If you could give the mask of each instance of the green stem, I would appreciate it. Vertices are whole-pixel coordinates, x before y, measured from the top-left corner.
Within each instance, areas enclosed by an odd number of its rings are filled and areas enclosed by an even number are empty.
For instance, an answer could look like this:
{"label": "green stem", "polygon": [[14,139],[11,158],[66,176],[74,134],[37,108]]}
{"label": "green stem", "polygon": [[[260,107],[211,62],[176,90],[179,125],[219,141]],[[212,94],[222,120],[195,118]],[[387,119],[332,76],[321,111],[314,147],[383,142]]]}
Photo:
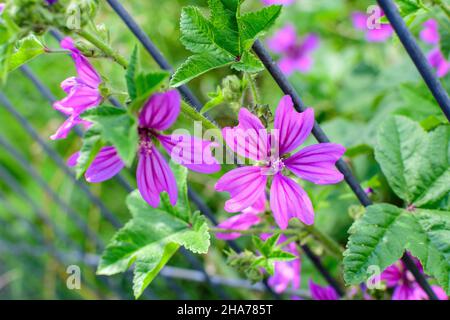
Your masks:
{"label": "green stem", "polygon": [[127,69],[128,65],[128,64],[127,60],[112,48],[105,42],[96,35],[90,32],[83,29],[79,30],[77,30],[76,33],[91,43],[103,52],[108,57],[112,59],[119,64],[125,69]]}
{"label": "green stem", "polygon": [[254,103],[258,105],[259,104],[261,104],[259,95],[255,80],[252,77],[249,73],[245,73],[248,79],[250,88],[252,95]]}
{"label": "green stem", "polygon": [[333,254],[333,255],[341,260],[344,250],[335,240],[330,237],[313,226],[305,226],[305,230],[308,232],[329,251],[329,253]]}

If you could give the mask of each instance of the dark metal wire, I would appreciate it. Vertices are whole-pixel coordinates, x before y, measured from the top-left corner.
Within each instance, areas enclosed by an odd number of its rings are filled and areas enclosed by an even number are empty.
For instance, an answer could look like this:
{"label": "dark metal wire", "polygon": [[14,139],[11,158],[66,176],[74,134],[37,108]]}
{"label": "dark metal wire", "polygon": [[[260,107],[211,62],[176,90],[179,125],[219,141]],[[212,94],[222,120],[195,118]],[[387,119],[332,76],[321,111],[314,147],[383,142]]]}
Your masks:
{"label": "dark metal wire", "polygon": [[85,234],[95,243],[98,248],[103,248],[104,246],[103,242],[90,228],[80,215],[69,205],[55,192],[53,190],[37,172],[27,161],[22,154],[21,154],[0,135],[0,144],[25,170],[34,180],[51,198],[55,202],[62,208],[75,223],[81,231]]}
{"label": "dark metal wire", "polygon": [[449,121],[450,121],[450,99],[448,94],[437,77],[436,74],[428,62],[425,56],[421,50],[415,38],[411,33],[401,16],[394,1],[390,0],[377,0],[379,4],[407,52],[414,63],[437,102]]}

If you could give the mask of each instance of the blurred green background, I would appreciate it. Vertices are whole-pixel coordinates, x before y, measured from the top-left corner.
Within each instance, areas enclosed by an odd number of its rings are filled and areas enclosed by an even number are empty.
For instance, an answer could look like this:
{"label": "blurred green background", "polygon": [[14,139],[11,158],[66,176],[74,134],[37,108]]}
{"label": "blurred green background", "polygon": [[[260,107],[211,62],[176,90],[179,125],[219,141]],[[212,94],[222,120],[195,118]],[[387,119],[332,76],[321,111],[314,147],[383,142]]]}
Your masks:
{"label": "blurred green background", "polygon": [[[310,32],[316,32],[321,38],[320,48],[314,53],[314,66],[309,74],[295,73],[290,79],[308,106],[315,108],[317,118],[332,141],[343,144],[349,151],[346,159],[365,186],[374,188],[376,200],[394,201],[373,157],[374,134],[380,123],[389,115],[401,114],[421,122],[426,129],[445,120],[396,36],[383,43],[367,43],[362,33],[352,28],[351,13],[356,10],[365,11],[372,1],[320,0],[300,0],[284,11],[276,27],[290,23],[295,25],[300,36]],[[128,276],[120,274],[109,279],[95,275],[95,267],[84,263],[76,253],[82,252],[94,256],[101,253],[68,216],[10,154],[0,148],[0,165],[7,170],[49,219],[59,226],[76,245],[63,243],[37,214],[32,204],[0,179],[0,299],[132,299],[131,281]],[[88,222],[89,226],[107,243],[116,230],[101,217],[99,210],[78,187],[73,184],[5,108],[0,107],[0,134],[19,150],[54,191]],[[206,6],[206,0],[168,0],[164,1],[127,1],[123,4],[174,66],[178,66],[189,54],[179,42],[179,19],[181,8],[186,5]],[[20,71],[14,71],[1,90],[21,113],[56,152],[66,159],[80,147],[80,140],[73,132],[67,140],[53,142],[48,138],[62,122],[59,115]],[[358,202],[343,182],[337,186],[316,186],[306,183],[306,188],[315,205],[318,227],[345,245],[348,227],[352,224],[352,216],[360,210]],[[147,291],[159,298],[216,299],[224,296],[235,299],[249,299],[270,298],[268,294],[223,286],[221,291],[207,283],[166,278],[160,274]],[[65,96],[59,86],[61,81],[75,73],[71,59],[64,55],[48,54],[33,61],[28,65],[57,98]],[[122,55],[129,57],[137,41],[105,2],[103,0],[96,22],[104,25],[110,30],[112,44]],[[222,173],[207,176],[190,172],[190,182],[221,221],[230,216],[222,208],[227,194],[213,192],[213,186]],[[124,202],[127,194],[115,180],[89,187],[124,224],[131,217]],[[234,278],[242,277],[226,264],[226,243],[214,239],[208,255],[198,257],[205,270],[212,275]],[[233,72],[228,69],[220,69],[200,77],[188,84],[204,104],[208,99],[207,93],[214,91],[223,77]],[[257,79],[263,101],[273,109],[283,94],[265,71]],[[109,79],[115,88],[125,90],[123,70],[113,63],[99,61],[94,63],[101,73]],[[79,265],[82,273],[82,290],[69,290],[66,285],[68,265]],[[209,114],[221,125],[231,124],[236,117],[227,105],[222,105]],[[48,252],[48,247],[31,232],[26,221],[37,228],[45,239],[65,255],[65,263],[61,262]],[[303,258],[302,281],[304,290],[309,278],[324,284],[323,279],[313,269],[309,261]],[[433,11],[417,17],[409,26],[416,36],[425,20],[441,13]],[[196,268],[178,252],[168,265],[191,269]],[[142,67],[148,70],[157,68],[151,57],[141,49]],[[325,257],[325,264],[337,277],[340,273],[339,262]],[[59,45],[52,37],[46,36],[47,47],[55,48]],[[248,7],[261,7],[258,0],[248,0]],[[450,75],[441,80],[448,91],[450,87]],[[131,184],[136,185],[131,171],[124,174]],[[248,238],[237,241],[244,247],[250,243]],[[431,47],[423,45],[424,51],[429,51]],[[321,254],[321,248],[317,247],[315,251]]]}

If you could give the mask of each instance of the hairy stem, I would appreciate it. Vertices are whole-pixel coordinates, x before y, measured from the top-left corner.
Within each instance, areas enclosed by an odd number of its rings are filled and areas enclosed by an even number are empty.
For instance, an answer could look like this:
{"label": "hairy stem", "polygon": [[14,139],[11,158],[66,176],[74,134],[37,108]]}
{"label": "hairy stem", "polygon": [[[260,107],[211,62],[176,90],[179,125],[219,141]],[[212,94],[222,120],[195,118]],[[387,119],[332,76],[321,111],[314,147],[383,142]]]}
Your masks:
{"label": "hairy stem", "polygon": [[249,87],[252,94],[253,100],[253,101],[255,104],[259,104],[261,103],[257,87],[255,80],[249,73],[245,73],[249,83]]}
{"label": "hairy stem", "polygon": [[77,30],[76,33],[95,46],[99,49],[108,57],[112,59],[119,64],[125,69],[127,69],[128,65],[128,61],[116,51],[108,44],[101,39],[96,35],[90,32],[83,29],[79,30]]}

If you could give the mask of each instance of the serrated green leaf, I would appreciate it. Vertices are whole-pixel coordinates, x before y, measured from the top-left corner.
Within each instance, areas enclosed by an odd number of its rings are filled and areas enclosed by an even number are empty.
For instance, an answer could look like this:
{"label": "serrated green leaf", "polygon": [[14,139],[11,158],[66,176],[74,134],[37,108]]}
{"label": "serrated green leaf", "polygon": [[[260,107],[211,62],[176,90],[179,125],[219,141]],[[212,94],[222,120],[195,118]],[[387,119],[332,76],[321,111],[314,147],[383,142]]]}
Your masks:
{"label": "serrated green leaf", "polygon": [[129,66],[128,66],[126,74],[126,80],[128,92],[129,96],[131,100],[135,100],[137,97],[137,92],[135,80],[137,67],[138,63],[138,48],[137,44],[134,48],[134,49],[130,58]]}
{"label": "serrated green leaf", "polygon": [[169,76],[169,73],[164,71],[158,71],[154,72],[146,73],[141,73],[135,77],[135,81],[136,97],[129,106],[130,113],[134,113],[140,110],[145,103],[150,97],[154,93],[161,89],[161,88],[165,83]]}
{"label": "serrated green leaf", "polygon": [[359,284],[368,278],[370,274],[368,272],[370,266],[377,266],[382,270],[400,259],[410,238],[410,233],[412,222],[412,215],[404,214],[404,210],[389,204],[379,204],[367,207],[366,213],[358,220],[353,224],[349,231],[350,235],[347,249],[344,253],[344,279],[349,284]]}
{"label": "serrated green leaf", "polygon": [[103,106],[91,109],[82,114],[82,118],[96,124],[101,131],[103,139],[113,144],[122,160],[127,166],[131,166],[136,155],[138,146],[138,137],[137,122],[134,118],[130,116],[126,110],[120,109],[110,106]]}
{"label": "serrated green leaf", "polygon": [[270,6],[256,12],[247,13],[243,15],[240,14],[240,6],[243,1],[235,0],[209,0],[208,2],[211,12],[210,20],[206,18],[197,7],[185,7],[182,11],[180,25],[182,35],[180,40],[186,48],[195,54],[188,58],[177,70],[171,82],[171,86],[177,87],[210,70],[230,65],[236,70],[255,73],[264,69],[263,65],[250,51],[255,39],[272,26],[279,15],[281,10],[281,6]]}
{"label": "serrated green leaf", "polygon": [[187,187],[186,183],[187,169],[175,164],[170,164],[176,178],[179,194],[179,198],[176,206],[172,207],[168,201],[167,193],[162,195],[163,200],[158,208],[151,207],[144,201],[137,190],[130,194],[127,199],[127,204],[133,216],[132,220],[119,230],[107,247],[101,258],[97,273],[104,275],[110,275],[125,271],[135,263],[133,288],[137,299],[181,245],[196,253],[207,253],[210,243],[209,229],[205,218],[198,213],[190,214],[187,196]]}
{"label": "serrated green leaf", "polygon": [[12,71],[14,70],[45,52],[45,47],[37,37],[33,35],[30,35],[25,38],[19,41],[17,45],[17,49],[13,52],[9,59],[8,64],[8,71]]}
{"label": "serrated green leaf", "polygon": [[379,130],[377,137],[377,145],[375,149],[375,156],[393,191],[408,204],[419,206],[438,200],[450,191],[449,159],[448,155],[449,135],[448,127],[437,128],[432,134],[427,134],[419,124],[407,118],[397,116],[386,120]]}
{"label": "serrated green leaf", "polygon": [[410,252],[421,261],[424,268],[425,273],[434,277],[446,292],[450,294],[450,212],[439,211],[435,210],[426,210],[420,209],[413,213],[417,225],[417,229],[412,229],[410,233],[412,239],[407,247]]}
{"label": "serrated green leaf", "polygon": [[76,171],[76,175],[79,179],[85,172],[95,158],[98,152],[101,148],[101,129],[96,125],[92,125],[84,134],[83,139],[83,143],[79,153],[79,156],[77,160]]}
{"label": "serrated green leaf", "polygon": [[238,18],[239,29],[240,33],[240,39],[241,45],[244,50],[249,50],[253,46],[254,39],[262,35],[262,33],[267,32],[274,24],[276,20],[279,16],[282,9],[282,5],[275,5],[266,7],[261,10],[244,14]]}
{"label": "serrated green leaf", "polygon": [[197,54],[190,57],[179,67],[173,76],[170,83],[171,87],[178,87],[203,74],[211,70],[229,65],[233,63],[235,59],[228,56],[223,56],[218,54],[212,57],[209,53],[203,53],[201,54]]}
{"label": "serrated green leaf", "polygon": [[388,204],[378,204],[368,207],[363,217],[356,221],[350,230],[350,238],[344,256],[344,279],[349,284],[358,284],[364,281],[371,275],[368,271],[370,266],[376,266],[382,270],[396,262],[403,254],[405,249],[420,260],[424,268],[425,273],[434,277],[445,290],[449,293],[450,265],[450,212],[431,210],[418,209],[411,212]]}

